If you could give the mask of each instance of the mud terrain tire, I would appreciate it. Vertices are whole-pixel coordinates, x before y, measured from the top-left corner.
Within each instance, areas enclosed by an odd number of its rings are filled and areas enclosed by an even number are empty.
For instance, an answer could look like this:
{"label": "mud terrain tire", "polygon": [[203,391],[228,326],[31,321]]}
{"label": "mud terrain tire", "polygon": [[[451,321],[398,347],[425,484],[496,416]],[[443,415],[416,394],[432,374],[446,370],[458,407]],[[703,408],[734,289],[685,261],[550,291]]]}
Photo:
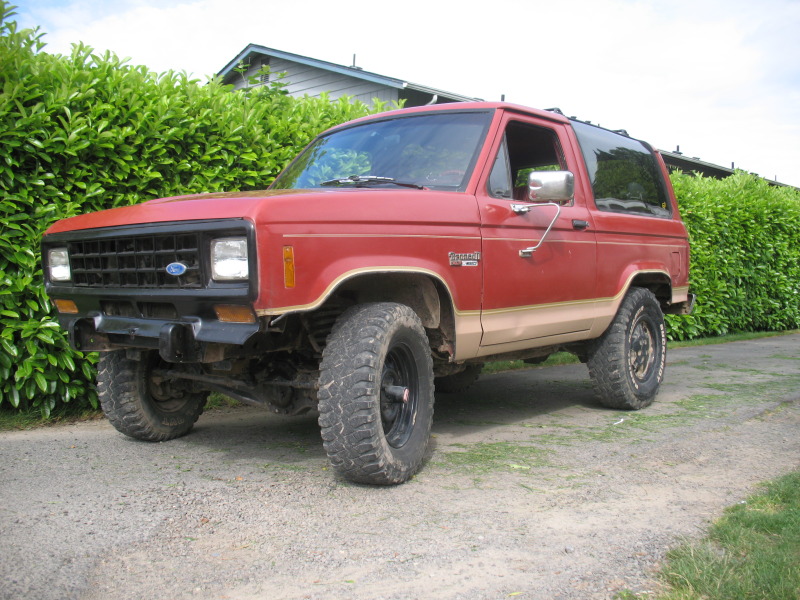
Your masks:
{"label": "mud terrain tire", "polygon": [[103,412],[116,429],[127,436],[141,440],[157,442],[176,438],[187,434],[202,413],[208,396],[207,392],[192,392],[188,382],[166,383],[159,386],[152,381],[151,371],[162,362],[156,351],[144,353],[141,360],[128,359],[124,350],[101,353],[98,365],[97,390]]}
{"label": "mud terrain tire", "polygon": [[339,317],[327,341],[321,364],[319,398],[319,421],[324,447],[335,470],[348,480],[359,483],[390,485],[405,482],[414,475],[421,465],[427,449],[432,421],[434,396],[432,361],[428,338],[418,317],[409,307],[395,303],[371,303],[351,307]]}
{"label": "mud terrain tire", "polygon": [[666,336],[663,314],[659,304],[653,293],[644,288],[633,287],[629,290],[608,330],[592,344],[587,363],[595,391],[602,405],[614,409],[637,410],[650,405],[656,397],[663,378],[666,361]]}

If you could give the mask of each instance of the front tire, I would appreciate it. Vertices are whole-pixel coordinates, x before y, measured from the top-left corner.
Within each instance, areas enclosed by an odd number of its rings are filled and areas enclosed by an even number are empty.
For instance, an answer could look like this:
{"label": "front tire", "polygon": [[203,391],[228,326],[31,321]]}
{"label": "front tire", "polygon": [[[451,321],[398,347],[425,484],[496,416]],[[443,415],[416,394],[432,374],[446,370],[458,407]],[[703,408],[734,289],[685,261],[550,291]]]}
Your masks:
{"label": "front tire", "polygon": [[103,412],[114,427],[127,436],[146,441],[164,441],[182,436],[189,432],[203,411],[209,393],[192,391],[190,382],[182,381],[154,382],[152,374],[153,369],[164,365],[157,351],[144,352],[139,361],[127,358],[125,350],[101,353],[98,367],[97,390]]}
{"label": "front tire", "polygon": [[608,330],[593,344],[590,350],[587,363],[596,393],[604,406],[615,409],[636,410],[649,406],[654,400],[662,383],[666,360],[666,336],[663,314],[655,295],[645,288],[634,287],[629,290]]}
{"label": "front tire", "polygon": [[348,480],[359,483],[390,485],[402,483],[411,478],[422,464],[430,436],[433,412],[434,393],[432,360],[427,335],[417,315],[407,306],[394,303],[374,303],[351,307],[339,317],[327,341],[320,368],[319,403],[319,421],[324,447],[333,467]]}

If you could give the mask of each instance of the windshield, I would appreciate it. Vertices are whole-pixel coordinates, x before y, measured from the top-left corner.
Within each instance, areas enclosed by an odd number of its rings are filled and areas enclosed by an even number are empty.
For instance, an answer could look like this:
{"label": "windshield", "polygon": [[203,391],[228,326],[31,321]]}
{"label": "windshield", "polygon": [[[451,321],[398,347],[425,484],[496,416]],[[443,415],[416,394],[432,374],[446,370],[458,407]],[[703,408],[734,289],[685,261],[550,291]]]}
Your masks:
{"label": "windshield", "polygon": [[437,189],[458,191],[464,189],[484,138],[491,116],[489,111],[421,114],[368,122],[339,130],[315,140],[272,184],[271,189],[297,189],[327,187],[403,187]]}

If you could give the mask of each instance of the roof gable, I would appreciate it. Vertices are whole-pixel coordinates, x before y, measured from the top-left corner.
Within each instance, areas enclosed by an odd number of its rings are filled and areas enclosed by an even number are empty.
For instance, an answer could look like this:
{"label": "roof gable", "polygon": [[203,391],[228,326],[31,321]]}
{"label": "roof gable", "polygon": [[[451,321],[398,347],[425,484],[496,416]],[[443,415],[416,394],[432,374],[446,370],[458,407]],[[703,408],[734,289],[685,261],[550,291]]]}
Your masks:
{"label": "roof gable", "polygon": [[237,66],[242,63],[249,65],[256,56],[268,56],[357,79],[398,90],[411,90],[435,96],[450,101],[474,101],[480,99],[449,92],[374,73],[355,67],[350,67],[283,51],[254,44],[249,44],[217,74],[227,83]]}

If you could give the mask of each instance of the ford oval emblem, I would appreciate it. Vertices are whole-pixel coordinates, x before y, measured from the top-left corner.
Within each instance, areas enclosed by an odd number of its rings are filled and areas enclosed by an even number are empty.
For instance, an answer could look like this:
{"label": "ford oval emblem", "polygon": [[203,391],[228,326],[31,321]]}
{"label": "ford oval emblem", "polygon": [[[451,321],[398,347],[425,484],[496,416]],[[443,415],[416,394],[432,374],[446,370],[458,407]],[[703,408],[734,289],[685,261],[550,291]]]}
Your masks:
{"label": "ford oval emblem", "polygon": [[166,272],[171,275],[176,276],[180,276],[184,274],[187,270],[187,266],[180,262],[174,262],[166,265]]}

